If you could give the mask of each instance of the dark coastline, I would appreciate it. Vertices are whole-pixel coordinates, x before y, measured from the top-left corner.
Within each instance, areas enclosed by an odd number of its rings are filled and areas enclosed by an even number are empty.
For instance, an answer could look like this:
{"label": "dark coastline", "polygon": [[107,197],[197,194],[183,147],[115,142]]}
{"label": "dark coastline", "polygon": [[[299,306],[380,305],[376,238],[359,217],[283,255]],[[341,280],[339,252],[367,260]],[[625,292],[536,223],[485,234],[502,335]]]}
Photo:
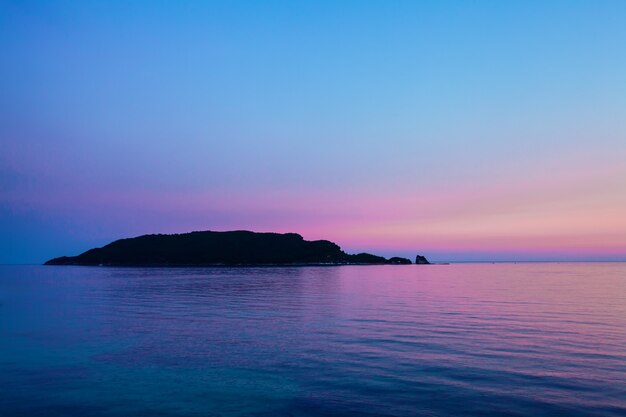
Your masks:
{"label": "dark coastline", "polygon": [[425,264],[405,263],[401,264],[381,263],[282,263],[272,264],[268,263],[250,264],[183,264],[126,264],[122,265],[116,264],[72,264],[52,263],[48,261],[43,264],[37,264],[35,265],[50,266],[89,267],[118,268],[173,268],[171,269],[180,268],[294,268],[317,267],[330,267],[353,266],[373,266],[396,265],[449,265],[449,263],[431,263]]}
{"label": "dark coastline", "polygon": [[[260,233],[248,231],[233,231],[223,232],[203,231],[180,234],[167,235],[163,234],[143,235],[138,237],[118,240],[99,248],[91,249],[77,256],[63,256],[46,261],[45,265],[103,266],[130,267],[279,267],[361,265],[407,265],[412,264],[410,259],[398,257],[387,258],[367,253],[351,254],[346,253],[336,244],[327,240],[307,241],[299,234],[291,233]],[[428,264],[427,259],[417,254],[415,264]]]}

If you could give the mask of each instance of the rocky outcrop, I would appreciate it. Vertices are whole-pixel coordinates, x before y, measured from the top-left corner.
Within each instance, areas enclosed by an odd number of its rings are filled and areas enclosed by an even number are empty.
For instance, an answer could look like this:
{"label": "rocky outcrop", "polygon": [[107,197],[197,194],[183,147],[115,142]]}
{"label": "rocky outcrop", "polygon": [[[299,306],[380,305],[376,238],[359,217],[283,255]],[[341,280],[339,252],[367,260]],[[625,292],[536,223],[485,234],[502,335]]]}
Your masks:
{"label": "rocky outcrop", "polygon": [[392,264],[412,264],[412,263],[409,259],[400,257],[393,257],[389,259],[389,263]]}
{"label": "rocky outcrop", "polygon": [[430,264],[430,263],[426,258],[426,257],[419,255],[416,256],[415,264]]}

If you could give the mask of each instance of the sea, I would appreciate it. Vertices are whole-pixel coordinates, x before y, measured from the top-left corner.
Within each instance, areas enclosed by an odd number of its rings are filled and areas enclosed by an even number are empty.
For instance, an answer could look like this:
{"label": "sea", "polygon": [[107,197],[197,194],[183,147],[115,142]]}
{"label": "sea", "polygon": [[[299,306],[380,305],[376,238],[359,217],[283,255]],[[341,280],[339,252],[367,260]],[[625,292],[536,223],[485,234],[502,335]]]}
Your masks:
{"label": "sea", "polygon": [[0,266],[0,417],[26,416],[128,417],[137,416],[626,416],[626,263],[461,263],[446,265],[409,265],[298,267],[128,268],[61,266]]}

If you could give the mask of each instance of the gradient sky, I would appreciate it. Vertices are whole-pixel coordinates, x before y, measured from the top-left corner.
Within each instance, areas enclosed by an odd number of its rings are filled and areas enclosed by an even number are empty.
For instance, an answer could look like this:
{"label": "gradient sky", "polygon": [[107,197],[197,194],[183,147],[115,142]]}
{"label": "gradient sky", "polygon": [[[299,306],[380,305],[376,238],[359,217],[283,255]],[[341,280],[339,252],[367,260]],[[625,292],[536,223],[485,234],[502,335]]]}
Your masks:
{"label": "gradient sky", "polygon": [[328,238],[346,250],[412,256],[419,252],[437,260],[626,260],[626,1],[498,1],[259,1],[253,2],[145,1],[123,2],[81,1],[2,1],[0,11],[0,263],[38,263],[55,256],[75,254],[118,238],[147,233],[242,229],[301,233],[307,239]]}

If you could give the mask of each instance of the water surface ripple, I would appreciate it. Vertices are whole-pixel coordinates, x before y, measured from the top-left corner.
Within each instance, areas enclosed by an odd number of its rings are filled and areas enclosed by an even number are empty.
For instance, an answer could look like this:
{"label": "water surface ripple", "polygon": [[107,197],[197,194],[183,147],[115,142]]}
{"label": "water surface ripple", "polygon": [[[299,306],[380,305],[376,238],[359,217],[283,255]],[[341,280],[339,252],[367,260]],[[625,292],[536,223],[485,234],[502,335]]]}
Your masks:
{"label": "water surface ripple", "polygon": [[552,264],[461,264],[430,266],[343,266],[339,267],[154,269],[128,268],[0,266],[0,416],[341,416],[626,416],[626,263]]}

